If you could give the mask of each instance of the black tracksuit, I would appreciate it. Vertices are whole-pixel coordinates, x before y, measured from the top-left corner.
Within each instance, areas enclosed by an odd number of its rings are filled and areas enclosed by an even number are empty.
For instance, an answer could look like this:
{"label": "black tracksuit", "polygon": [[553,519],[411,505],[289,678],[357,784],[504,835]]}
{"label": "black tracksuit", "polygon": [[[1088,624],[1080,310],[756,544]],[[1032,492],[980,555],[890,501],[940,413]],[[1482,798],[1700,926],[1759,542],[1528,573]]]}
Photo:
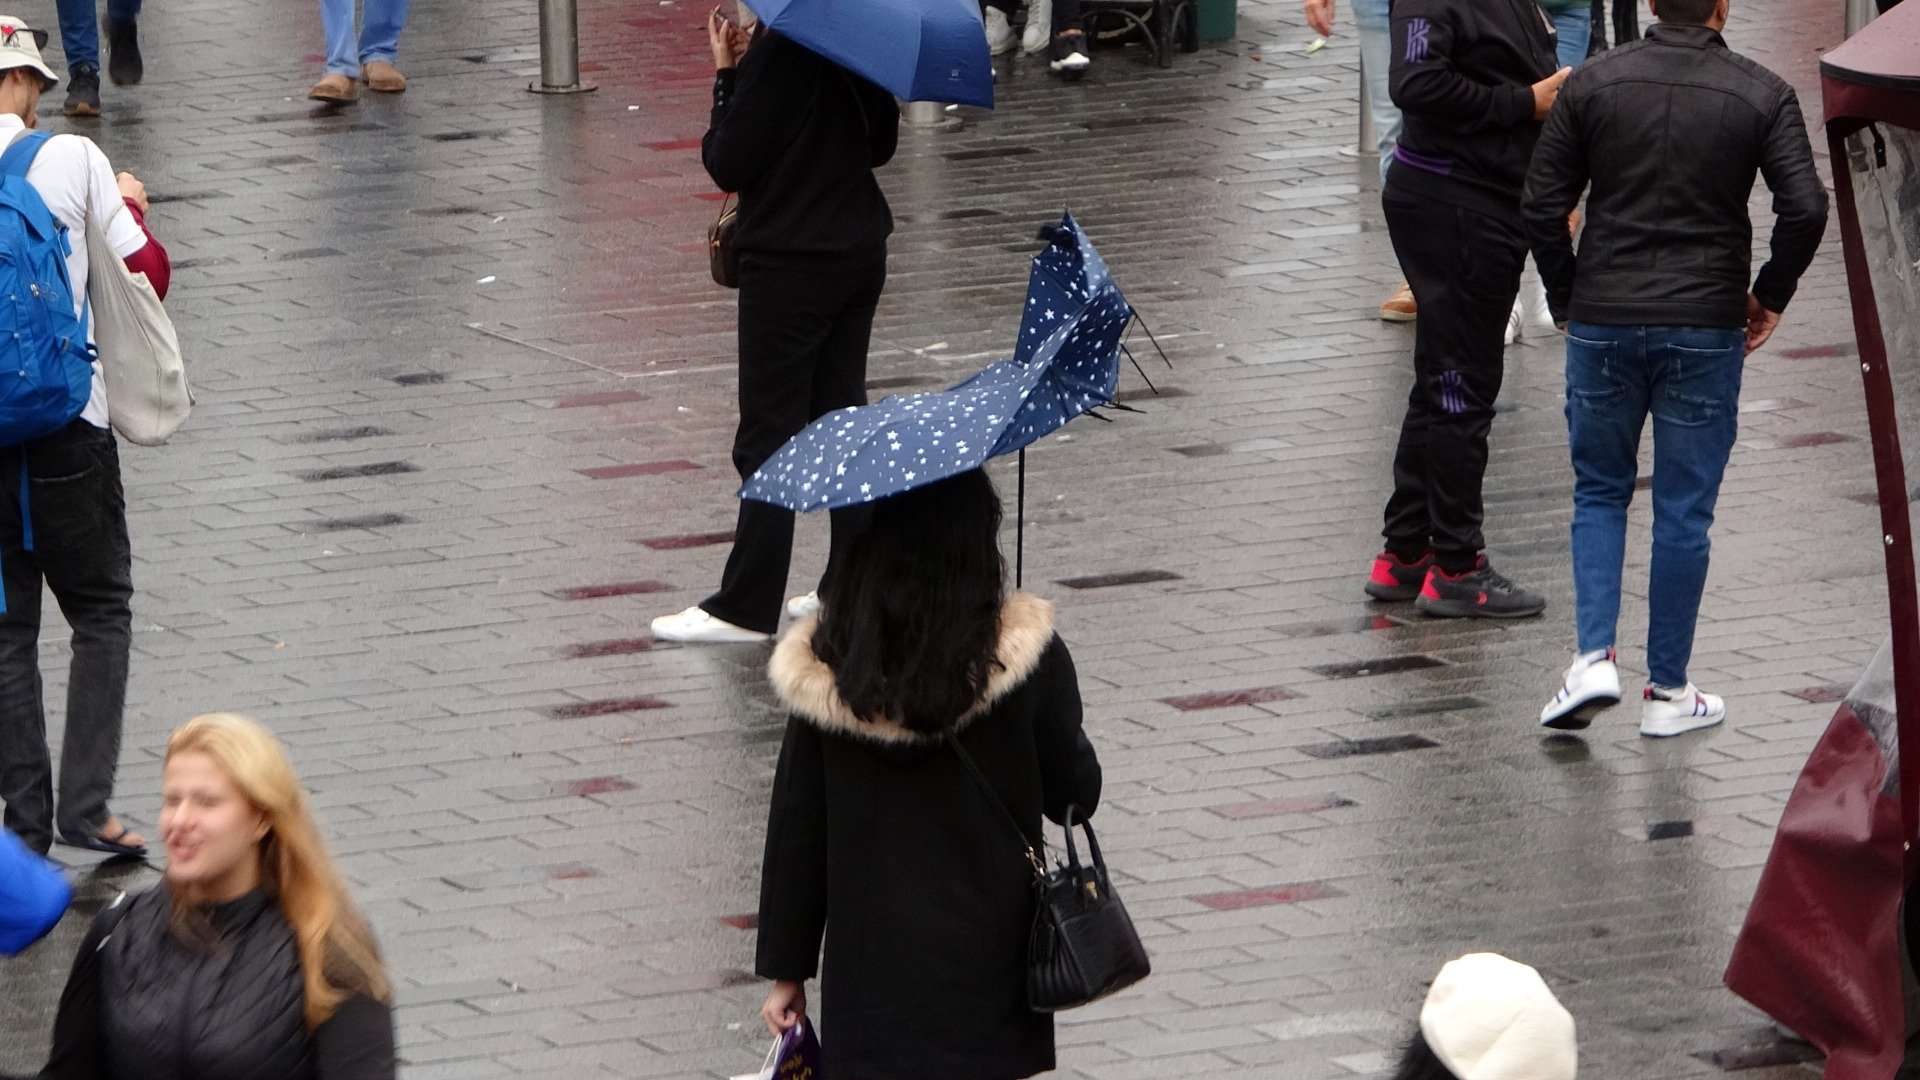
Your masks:
{"label": "black tracksuit", "polygon": [[1415,378],[1394,464],[1395,490],[1385,509],[1386,548],[1411,560],[1432,549],[1448,572],[1468,571],[1483,546],[1481,488],[1493,411],[1503,375],[1503,331],[1515,297],[1526,246],[1519,215],[1520,194],[1539,125],[1533,118],[1532,85],[1556,71],[1555,42],[1546,16],[1533,0],[1395,0],[1392,15],[1391,94],[1405,121],[1382,197],[1394,249],[1419,305],[1414,358]]}
{"label": "black tracksuit", "polygon": [[[737,243],[741,258],[738,325],[740,418],[732,459],[743,480],[811,420],[836,409],[864,403],[869,331],[886,276],[886,241],[892,229],[891,213],[872,171],[890,160],[897,145],[899,109],[891,94],[776,33],[766,32],[749,49],[738,68],[717,75],[710,128],[703,141],[703,163],[720,189],[740,194]],[[718,592],[700,604],[709,614],[739,626],[770,633],[777,625],[791,556],[793,514],[768,504],[742,500],[734,544]],[[835,512],[835,533],[843,531],[849,519]]]}

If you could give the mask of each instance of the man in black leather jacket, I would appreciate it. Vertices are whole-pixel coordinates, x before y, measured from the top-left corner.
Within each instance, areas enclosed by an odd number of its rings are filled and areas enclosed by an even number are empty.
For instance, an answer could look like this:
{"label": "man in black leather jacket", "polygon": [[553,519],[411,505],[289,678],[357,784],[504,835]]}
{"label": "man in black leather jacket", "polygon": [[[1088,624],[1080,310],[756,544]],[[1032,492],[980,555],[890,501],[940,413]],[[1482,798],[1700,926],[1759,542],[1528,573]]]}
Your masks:
{"label": "man in black leather jacket", "polygon": [[[1566,411],[1576,483],[1571,538],[1579,654],[1540,718],[1550,728],[1580,728],[1621,696],[1614,652],[1627,518],[1641,433],[1651,413],[1654,433],[1653,533],[1642,735],[1663,738],[1723,721],[1723,699],[1698,691],[1686,675],[1708,564],[1710,526],[1721,480],[1734,440],[1743,356],[1766,343],[1821,241],[1828,207],[1796,95],[1780,77],[1728,49],[1721,35],[1729,0],[1653,0],[1657,23],[1643,39],[1594,57],[1568,79],[1534,152],[1523,201],[1527,230],[1555,320],[1568,329]],[[1774,194],[1771,257],[1748,285],[1753,231],[1746,206],[1757,174]],[[1565,223],[1584,189],[1589,189],[1586,225],[1576,257]]]}

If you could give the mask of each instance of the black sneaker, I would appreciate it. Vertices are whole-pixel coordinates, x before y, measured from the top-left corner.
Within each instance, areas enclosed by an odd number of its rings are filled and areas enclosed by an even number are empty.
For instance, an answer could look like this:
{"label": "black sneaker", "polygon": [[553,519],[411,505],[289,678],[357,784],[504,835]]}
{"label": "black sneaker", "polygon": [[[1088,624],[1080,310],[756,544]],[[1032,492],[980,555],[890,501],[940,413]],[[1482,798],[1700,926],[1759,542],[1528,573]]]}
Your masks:
{"label": "black sneaker", "polygon": [[1428,571],[1433,563],[1433,555],[1429,552],[1412,561],[1406,561],[1390,551],[1382,551],[1374,560],[1365,592],[1376,601],[1399,602],[1414,600],[1419,594]]}
{"label": "black sneaker", "polygon": [[138,41],[137,22],[132,19],[108,19],[106,23],[108,44],[108,74],[114,85],[125,86],[137,85],[143,80],[144,64]]}
{"label": "black sneaker", "polygon": [[65,116],[88,117],[97,117],[101,115],[99,74],[97,68],[80,64],[69,69],[69,89],[62,111]]}
{"label": "black sneaker", "polygon": [[1496,571],[1482,553],[1472,571],[1457,576],[1448,574],[1437,563],[1430,569],[1415,604],[1422,613],[1430,616],[1450,618],[1519,618],[1537,615],[1544,609],[1545,601],[1542,596],[1515,584]]}

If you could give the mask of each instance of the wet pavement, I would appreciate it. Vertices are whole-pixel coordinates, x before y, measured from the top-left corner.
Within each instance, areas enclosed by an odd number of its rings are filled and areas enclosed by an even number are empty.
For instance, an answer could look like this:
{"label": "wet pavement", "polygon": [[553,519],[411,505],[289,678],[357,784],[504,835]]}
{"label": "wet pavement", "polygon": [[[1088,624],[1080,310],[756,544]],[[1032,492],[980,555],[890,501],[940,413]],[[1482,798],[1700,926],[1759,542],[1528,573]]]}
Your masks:
{"label": "wet pavement", "polygon": [[[1718,979],[1797,766],[1884,632],[1882,569],[1837,242],[1831,236],[1773,345],[1748,363],[1740,442],[1727,478],[1694,676],[1730,701],[1726,729],[1667,743],[1642,742],[1625,707],[1581,737],[1541,738],[1532,722],[1572,643],[1560,354],[1550,341],[1512,349],[1488,482],[1490,547],[1504,570],[1551,595],[1546,618],[1504,626],[1436,622],[1360,600],[1407,377],[1411,329],[1377,323],[1373,309],[1394,282],[1372,161],[1353,159],[1355,57],[1350,35],[1311,56],[1296,5],[1244,3],[1239,36],[1157,71],[1133,52],[1102,52],[1084,84],[1058,87],[1028,58],[1003,67],[1001,109],[942,132],[909,132],[883,178],[901,220],[871,365],[876,391],[942,386],[1008,349],[1036,226],[1071,205],[1174,358],[1136,414],[1080,422],[1030,453],[1027,582],[1058,602],[1109,781],[1100,834],[1157,966],[1142,987],[1060,1019],[1061,1077],[1335,1077],[1379,1074],[1445,958],[1495,948],[1540,967],[1580,1020],[1587,1076],[1814,1076]],[[335,111],[307,107],[319,36],[311,5],[199,0],[149,10],[149,84],[105,93],[109,116],[86,130],[155,192],[154,224],[177,258],[173,301],[201,404],[172,447],[124,450],[137,564],[135,667],[118,809],[151,830],[164,733],[193,712],[235,708],[266,719],[287,739],[393,963],[407,1077],[727,1077],[760,1061],[752,951],[759,841],[780,722],[761,679],[766,649],[655,646],[646,620],[700,599],[716,578],[731,517],[731,296],[708,282],[701,241],[717,205],[696,162],[709,81],[696,4],[589,0],[581,12],[591,96],[538,98],[533,3],[418,1],[403,57],[413,90]],[[1840,38],[1840,5],[1752,0],[1736,6],[1730,42],[1793,79],[1816,118],[1815,53]],[[0,966],[0,1067],[37,1063],[81,917],[26,957]],[[1644,627],[1645,507],[1640,507],[1622,628],[1630,646]],[[794,588],[820,563],[824,523],[805,521]],[[93,876],[88,900],[153,878],[139,869]],[[51,628],[45,657],[59,701],[65,630]]]}

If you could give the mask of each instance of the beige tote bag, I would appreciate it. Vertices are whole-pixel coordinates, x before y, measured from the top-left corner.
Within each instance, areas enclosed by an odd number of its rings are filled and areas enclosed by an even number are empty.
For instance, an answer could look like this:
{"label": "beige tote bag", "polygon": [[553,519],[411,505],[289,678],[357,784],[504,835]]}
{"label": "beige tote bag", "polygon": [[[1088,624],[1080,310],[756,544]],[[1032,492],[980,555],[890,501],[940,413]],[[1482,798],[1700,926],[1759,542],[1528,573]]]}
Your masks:
{"label": "beige tote bag", "polygon": [[[90,186],[86,236],[89,261],[87,289],[91,307],[91,325],[104,373],[110,425],[124,439],[144,447],[164,444],[186,419],[194,402],[175,329],[160,299],[144,273],[132,273],[107,243],[100,208],[94,206]],[[110,212],[129,213],[123,205],[115,205]]]}

